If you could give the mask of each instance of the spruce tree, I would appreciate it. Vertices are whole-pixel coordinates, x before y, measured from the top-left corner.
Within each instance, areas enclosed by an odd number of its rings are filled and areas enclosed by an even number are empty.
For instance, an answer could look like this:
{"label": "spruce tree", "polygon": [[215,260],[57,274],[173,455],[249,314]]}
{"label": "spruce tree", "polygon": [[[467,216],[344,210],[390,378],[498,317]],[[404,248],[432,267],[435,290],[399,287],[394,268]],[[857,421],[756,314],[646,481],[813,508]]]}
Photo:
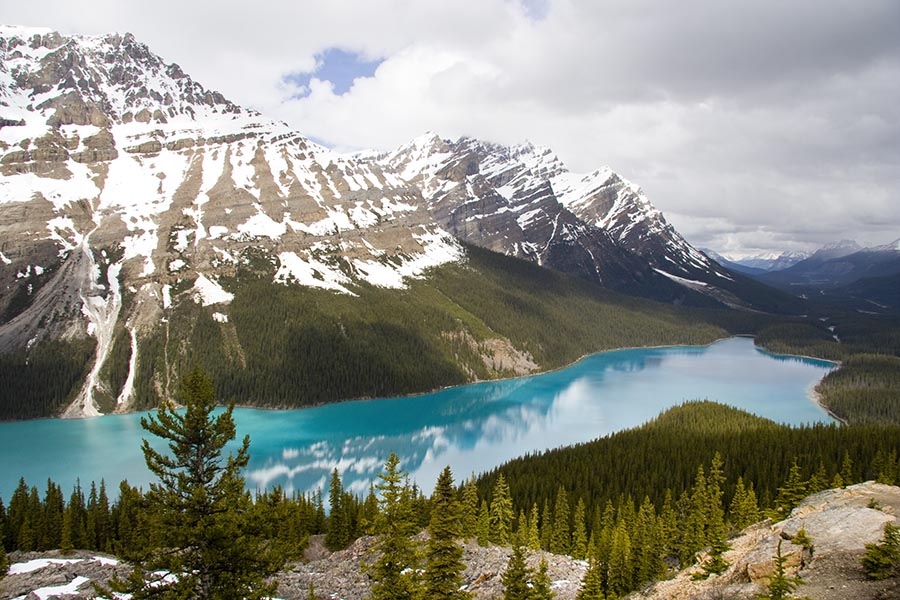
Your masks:
{"label": "spruce tree", "polygon": [[840,471],[839,474],[844,487],[854,484],[855,480],[853,473],[853,462],[850,457],[849,451],[845,450]]}
{"label": "spruce tree", "polygon": [[101,478],[97,511],[97,526],[98,544],[96,549],[105,552],[110,552],[112,543],[110,527],[110,508],[109,501],[106,489],[105,481]]}
{"label": "spruce tree", "polygon": [[530,600],[530,588],[529,584],[530,576],[530,571],[526,564],[526,552],[523,546],[516,541],[513,545],[512,552],[508,561],[507,568],[501,575],[501,581],[504,587],[504,600]]}
{"label": "spruce tree", "polygon": [[332,473],[329,495],[330,511],[327,523],[327,532],[325,538],[325,545],[329,550],[336,551],[346,547],[350,539],[348,516],[342,503],[344,494],[341,479],[336,467]]}
{"label": "spruce tree", "polygon": [[362,515],[360,519],[360,530],[365,535],[375,535],[376,531],[376,526],[378,511],[378,502],[374,488],[374,484],[370,483],[369,491],[363,505]]}
{"label": "spruce tree", "polygon": [[658,532],[660,543],[661,555],[677,555],[676,539],[678,532],[677,516],[674,506],[671,489],[666,488],[663,505],[660,511],[658,521]]}
{"label": "spruce tree", "polygon": [[786,518],[807,494],[807,482],[803,480],[801,469],[795,459],[792,465],[787,479],[783,486],[778,488],[778,493],[775,502],[775,507],[772,515],[773,519],[779,520]]}
{"label": "spruce tree", "polygon": [[560,486],[557,493],[554,513],[553,534],[550,544],[550,552],[557,554],[565,554],[570,551],[571,541],[571,533],[569,519],[569,504],[568,495],[564,487]]}
{"label": "spruce tree", "polygon": [[587,556],[587,549],[588,543],[585,519],[585,514],[586,510],[584,500],[579,498],[573,518],[573,530],[571,554],[573,558],[584,560]]}
{"label": "spruce tree", "polygon": [[541,550],[541,543],[539,525],[539,511],[536,501],[532,506],[528,520],[528,528],[526,538],[526,546],[531,550]]}
{"label": "spruce tree", "polygon": [[502,473],[498,477],[498,478],[493,490],[492,498],[490,506],[490,541],[497,544],[504,545],[510,543],[512,524],[514,513],[508,485]]}
{"label": "spruce tree", "polygon": [[861,561],[867,576],[871,579],[885,579],[900,574],[900,527],[887,522],[884,527],[884,534],[879,544],[866,544],[866,552]]}
{"label": "spruce tree", "polygon": [[373,580],[371,600],[411,600],[418,597],[419,587],[416,570],[418,566],[418,559],[415,546],[409,536],[416,534],[417,526],[411,490],[400,467],[399,457],[392,452],[379,476],[380,481],[377,486],[379,494],[378,537],[376,548],[380,555],[374,564],[369,567],[369,573]]}
{"label": "spruce tree", "polygon": [[7,525],[6,537],[7,545],[10,549],[16,549],[19,537],[20,529],[24,524],[28,510],[28,501],[29,489],[24,478],[20,478],[18,484],[11,497],[7,513],[7,517],[6,521]]}
{"label": "spruce tree", "polygon": [[63,555],[70,555],[74,550],[74,545],[72,537],[72,532],[73,528],[72,523],[72,512],[67,509],[64,513],[60,546],[60,550]]}
{"label": "spruce tree", "polygon": [[595,559],[590,559],[588,568],[583,577],[581,586],[576,596],[576,600],[604,600],[604,578],[602,574],[602,565]]}
{"label": "spruce tree", "polygon": [[26,524],[27,523],[29,529],[30,545],[27,549],[25,546],[20,546],[19,550],[40,550],[47,549],[42,546],[45,535],[45,517],[43,508],[37,488],[32,486],[29,493]]}
{"label": "spruce tree", "polygon": [[690,496],[684,528],[681,552],[681,565],[686,565],[698,551],[705,547],[707,542],[706,529],[708,522],[709,501],[707,494],[707,483],[704,469],[702,465],[698,469]]}
{"label": "spruce tree", "polygon": [[791,597],[792,592],[804,582],[800,577],[792,577],[787,575],[785,565],[788,559],[783,556],[781,551],[782,541],[779,539],[776,552],[774,559],[774,571],[766,578],[768,579],[767,592],[758,596],[759,600],[785,600]]}
{"label": "spruce tree", "polygon": [[462,562],[462,548],[457,541],[461,532],[461,523],[460,506],[457,500],[450,468],[448,465],[439,476],[431,501],[431,517],[428,529],[430,536],[427,544],[424,580],[425,598],[437,600],[465,600],[471,596],[460,590],[462,583],[462,576],[465,566]]}
{"label": "spruce tree", "polygon": [[487,547],[489,545],[491,536],[491,519],[490,510],[486,500],[482,500],[478,511],[476,536],[478,544],[483,547]]}
{"label": "spruce tree", "polygon": [[42,545],[45,549],[52,549],[59,548],[61,543],[64,508],[64,499],[60,487],[48,479],[43,505],[45,528],[45,538]]}
{"label": "spruce tree", "polygon": [[745,486],[743,477],[739,477],[736,485],[735,490],[729,510],[729,519],[733,528],[739,531],[756,522],[759,521],[759,510],[755,494],[752,485],[749,488]]}
{"label": "spruce tree", "polygon": [[645,497],[639,509],[632,537],[632,544],[634,568],[634,576],[633,583],[635,587],[658,576],[663,570],[661,559],[662,547],[655,508],[648,497]]}
{"label": "spruce tree", "polygon": [[542,549],[549,550],[553,536],[553,524],[552,513],[547,498],[544,498],[540,528],[541,546]]}
{"label": "spruce tree", "polygon": [[4,526],[3,520],[0,520],[0,581],[7,573],[10,565],[3,541],[4,539]]}
{"label": "spruce tree", "polygon": [[608,567],[608,591],[620,596],[631,590],[633,577],[632,573],[633,569],[631,541],[624,520],[619,520],[613,533],[612,543]]}
{"label": "spruce tree", "polygon": [[533,572],[531,589],[530,594],[530,600],[552,600],[555,595],[551,588],[552,582],[549,575],[546,559],[542,557],[537,571]]}
{"label": "spruce tree", "polygon": [[[146,526],[142,530],[148,537],[147,549],[126,557],[135,567],[127,581],[114,580],[111,585],[115,591],[130,593],[135,600],[152,597],[212,599],[217,598],[261,598],[274,596],[278,583],[267,583],[263,580],[281,568],[285,559],[274,553],[258,534],[251,519],[250,498],[244,491],[245,480],[240,473],[249,461],[249,437],[245,437],[236,455],[223,456],[223,448],[236,436],[231,406],[216,417],[213,413],[216,405],[212,380],[195,368],[182,381],[180,399],[186,410],[181,413],[166,405],[161,406],[155,416],[141,418],[142,426],[150,433],[168,442],[168,454],[159,453],[145,438],[142,448],[147,466],[158,479],[144,497]],[[175,578],[166,578],[161,572],[175,574]]]}
{"label": "spruce tree", "polygon": [[817,469],[806,483],[807,493],[812,494],[820,492],[828,488],[827,474],[824,463],[820,462]]}
{"label": "spruce tree", "polygon": [[836,473],[833,478],[830,485],[831,488],[841,488],[845,487],[843,479],[840,473]]}
{"label": "spruce tree", "polygon": [[478,520],[479,502],[478,491],[474,472],[464,484],[462,502],[463,507],[462,518],[462,536],[465,540],[476,538],[478,529]]}

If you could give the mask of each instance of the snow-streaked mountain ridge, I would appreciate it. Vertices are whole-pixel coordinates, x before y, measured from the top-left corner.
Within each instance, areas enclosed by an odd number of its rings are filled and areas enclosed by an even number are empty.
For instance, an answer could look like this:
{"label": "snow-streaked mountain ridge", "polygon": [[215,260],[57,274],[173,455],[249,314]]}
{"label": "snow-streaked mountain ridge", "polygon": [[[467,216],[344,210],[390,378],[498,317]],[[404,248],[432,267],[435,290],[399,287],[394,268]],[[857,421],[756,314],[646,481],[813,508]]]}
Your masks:
{"label": "snow-streaked mountain ridge", "polygon": [[[286,125],[243,108],[194,81],[174,63],[167,63],[130,35],[64,36],[49,30],[0,26],[0,335],[0,352],[16,351],[52,338],[96,337],[97,354],[83,390],[68,409],[72,416],[98,414],[104,390],[101,374],[116,328],[124,325],[132,342],[131,357],[139,356],[142,335],[161,326],[179,303],[192,302],[216,311],[216,322],[227,323],[231,294],[222,283],[242,265],[261,258],[274,266],[273,283],[316,287],[352,296],[362,285],[399,289],[434,266],[466,260],[460,240],[537,262],[618,289],[636,289],[678,302],[697,292],[729,303],[738,301],[730,293],[716,294],[716,285],[732,281],[728,272],[691,247],[652,205],[640,189],[606,167],[584,175],[570,173],[551,149],[526,143],[510,147],[464,138],[452,142],[430,132],[393,151],[340,154],[314,143]],[[132,392],[127,386],[113,399],[116,410],[128,410]]]}

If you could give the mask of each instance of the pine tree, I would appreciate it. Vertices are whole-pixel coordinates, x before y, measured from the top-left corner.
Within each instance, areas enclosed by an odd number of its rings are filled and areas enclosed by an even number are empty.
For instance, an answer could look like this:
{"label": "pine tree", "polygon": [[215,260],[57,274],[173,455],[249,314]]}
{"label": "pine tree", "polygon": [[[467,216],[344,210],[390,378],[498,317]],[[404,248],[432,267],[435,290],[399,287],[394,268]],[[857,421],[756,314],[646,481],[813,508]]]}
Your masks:
{"label": "pine tree", "polygon": [[635,587],[658,576],[663,570],[661,559],[661,541],[658,528],[658,520],[655,512],[655,508],[649,498],[645,497],[639,509],[632,537],[632,544],[634,568],[634,576],[633,583]]}
{"label": "pine tree", "polygon": [[25,522],[28,510],[28,503],[29,489],[25,482],[24,478],[20,478],[18,484],[11,497],[7,513],[7,517],[6,521],[7,525],[6,538],[8,546],[12,549],[16,549],[21,527]]}
{"label": "pine tree", "polygon": [[707,515],[706,534],[706,543],[711,544],[725,540],[727,533],[724,521],[724,511],[722,501],[725,478],[723,471],[723,461],[721,455],[716,451],[711,462],[707,479],[706,499],[708,504],[705,511]]}
{"label": "pine tree", "polygon": [[[244,480],[240,473],[249,461],[249,437],[245,437],[236,455],[222,456],[224,446],[236,436],[232,406],[217,416],[212,415],[216,405],[212,380],[196,368],[181,381],[181,401],[186,408],[183,414],[162,405],[155,416],[141,418],[142,426],[150,433],[168,442],[169,454],[161,454],[144,439],[143,452],[148,468],[158,479],[145,496],[147,526],[144,532],[150,537],[149,550],[127,557],[135,568],[127,581],[114,580],[111,584],[115,591],[130,593],[135,600],[150,597],[191,597],[203,600],[223,597],[262,598],[274,595],[278,583],[264,583],[264,578],[278,571],[285,562],[259,536],[251,520],[250,497],[244,493]],[[176,574],[176,578],[164,579],[160,572]]]}
{"label": "pine tree", "polygon": [[828,484],[827,478],[827,474],[824,463],[820,462],[818,467],[806,484],[807,493],[812,494],[817,493],[826,489]]}
{"label": "pine tree", "polygon": [[573,558],[584,560],[587,556],[587,547],[588,543],[585,519],[585,514],[586,510],[584,500],[579,498],[573,518],[573,530],[571,554]]}
{"label": "pine tree", "polygon": [[530,600],[530,589],[529,584],[530,574],[526,564],[526,558],[525,549],[518,543],[514,543],[510,557],[506,569],[501,575],[501,581],[504,587],[504,600]]}
{"label": "pine tree", "polygon": [[97,525],[97,550],[107,552],[111,551],[110,511],[109,501],[104,480],[101,478],[96,519]]}
{"label": "pine tree", "polygon": [[553,534],[550,544],[550,552],[557,554],[565,554],[569,552],[571,544],[571,533],[569,519],[569,504],[568,495],[564,487],[560,487],[557,494],[554,513]]}
{"label": "pine tree", "polygon": [[487,547],[489,545],[491,536],[491,531],[490,510],[486,500],[482,500],[478,511],[477,520],[477,528],[476,535],[478,544],[483,547]]}
{"label": "pine tree", "polygon": [[806,482],[803,479],[801,470],[796,460],[794,460],[787,479],[784,485],[778,488],[778,494],[775,501],[775,508],[772,515],[774,519],[785,519],[807,494]]}
{"label": "pine tree", "polygon": [[60,550],[63,555],[70,555],[74,550],[74,545],[72,537],[72,532],[73,528],[72,521],[72,512],[67,509],[64,513],[61,538],[60,546]]}
{"label": "pine tree", "polygon": [[49,549],[59,548],[61,543],[64,508],[64,499],[60,487],[48,479],[43,505],[45,529],[45,537],[42,544],[42,548]]}
{"label": "pine tree", "polygon": [[612,502],[608,500],[604,508],[600,523],[601,526],[597,541],[595,559],[603,567],[600,572],[603,589],[608,589],[609,583],[609,571],[608,567],[612,551],[613,540],[616,524],[615,519],[616,512]]}
{"label": "pine tree", "polygon": [[601,571],[602,567],[595,558],[589,561],[589,565],[582,580],[581,586],[576,596],[576,600],[604,600],[604,596],[603,589],[604,589],[603,578]]}
{"label": "pine tree", "polygon": [[756,522],[759,520],[759,510],[756,499],[755,493],[752,486],[747,488],[744,483],[743,477],[739,477],[735,489],[729,509],[729,519],[733,528],[739,531]]}
{"label": "pine tree", "polygon": [[424,585],[425,598],[437,600],[465,600],[471,596],[460,590],[462,583],[462,576],[465,566],[462,562],[462,548],[457,541],[461,532],[461,523],[460,506],[456,498],[451,471],[449,465],[442,472],[438,479],[431,501],[432,505],[430,522],[428,529],[430,535],[427,546]]}
{"label": "pine tree", "polygon": [[86,548],[97,549],[97,527],[99,499],[98,493],[95,482],[92,481],[87,503],[86,524]]}
{"label": "pine tree", "polygon": [[336,551],[346,547],[350,539],[348,516],[342,503],[344,492],[339,473],[335,467],[332,474],[329,493],[330,511],[325,539],[325,546],[332,551]]}
{"label": "pine tree", "polygon": [[674,507],[671,489],[667,489],[664,498],[664,502],[659,514],[658,523],[658,532],[660,544],[660,553],[662,556],[671,555],[677,555],[676,539],[678,530],[677,516]]}
{"label": "pine tree", "polygon": [[774,561],[775,566],[773,572],[768,577],[767,593],[757,596],[762,600],[784,600],[790,597],[793,591],[804,582],[798,577],[791,577],[787,575],[785,565],[788,559],[782,555],[781,548],[782,542],[779,538],[779,540]]}
{"label": "pine tree", "polygon": [[474,472],[464,485],[462,502],[463,506],[462,525],[462,537],[467,540],[477,537],[478,523],[479,497]]}
{"label": "pine tree", "polygon": [[10,565],[3,541],[4,539],[4,520],[0,519],[0,581],[7,573]]}
{"label": "pine tree", "polygon": [[378,540],[375,549],[381,554],[377,560],[368,570],[373,580],[371,592],[371,600],[411,600],[417,598],[419,584],[416,574],[418,563],[415,546],[409,537],[417,531],[417,526],[414,508],[412,502],[412,492],[399,465],[399,457],[392,452],[379,476],[380,481],[377,487],[379,494]]}
{"label": "pine tree", "polygon": [[541,544],[541,549],[550,550],[551,541],[553,536],[553,524],[552,513],[547,499],[544,497],[540,528]]}
{"label": "pine tree", "polygon": [[360,519],[360,526],[361,532],[365,535],[375,535],[376,531],[376,525],[378,510],[378,502],[374,488],[374,484],[370,483],[369,491],[363,505],[362,516]]}
{"label": "pine tree", "polygon": [[555,595],[551,588],[552,582],[549,575],[546,559],[542,557],[538,570],[532,574],[532,585],[530,593],[530,600],[552,600]]}
{"label": "pine tree", "polygon": [[533,503],[528,521],[528,527],[525,544],[531,550],[535,550],[536,551],[541,549],[541,543],[539,525],[539,510],[536,502]]}
{"label": "pine tree", "polygon": [[497,544],[504,545],[510,543],[511,529],[514,513],[508,485],[502,473],[498,477],[497,481],[494,487],[490,507],[490,520],[491,530],[490,541]]}
{"label": "pine tree", "polygon": [[633,577],[632,573],[633,569],[631,540],[624,520],[619,520],[613,533],[612,544],[608,567],[608,591],[620,596],[624,595],[631,589]]}
{"label": "pine tree", "polygon": [[19,550],[40,550],[44,549],[41,544],[45,534],[44,513],[37,488],[33,486],[29,490],[26,512],[26,520],[20,533]]}
{"label": "pine tree", "polygon": [[846,487],[840,473],[836,473],[833,478],[830,485],[831,488],[841,488]]}
{"label": "pine tree", "polygon": [[683,534],[683,539],[681,551],[681,565],[686,565],[698,551],[705,547],[707,540],[706,529],[709,517],[708,512],[710,503],[707,494],[707,483],[704,469],[702,465],[698,469],[690,497]]}
{"label": "pine tree", "polygon": [[724,520],[724,512],[722,504],[724,477],[722,468],[723,462],[720,454],[716,452],[711,462],[707,482],[706,498],[708,503],[706,511],[707,519],[705,536],[707,544],[711,547],[709,557],[704,563],[703,567],[705,574],[722,574],[730,564],[724,560],[723,555],[730,547],[727,543],[727,531]]}
{"label": "pine tree", "polygon": [[887,522],[884,527],[884,534],[879,544],[866,544],[866,552],[861,561],[867,576],[871,579],[885,579],[900,574],[900,527]]}
{"label": "pine tree", "polygon": [[[68,525],[68,535],[73,548],[84,549],[88,548],[88,543],[86,527],[87,517],[87,512],[84,495],[80,484],[80,480],[76,480],[66,508],[66,512],[69,518]],[[67,526],[64,518],[64,535]]]}
{"label": "pine tree", "polygon": [[850,457],[849,451],[845,450],[840,471],[839,474],[843,483],[843,487],[849,486],[856,481],[853,475],[853,462]]}

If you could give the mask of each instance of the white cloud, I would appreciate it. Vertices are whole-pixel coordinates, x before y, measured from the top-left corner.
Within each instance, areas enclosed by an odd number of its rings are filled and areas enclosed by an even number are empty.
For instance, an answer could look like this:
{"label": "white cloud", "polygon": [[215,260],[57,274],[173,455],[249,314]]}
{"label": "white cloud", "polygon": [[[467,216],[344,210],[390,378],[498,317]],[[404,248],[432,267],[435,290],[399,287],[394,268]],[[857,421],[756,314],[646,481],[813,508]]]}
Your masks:
{"label": "white cloud", "polygon": [[[900,236],[900,43],[900,3],[890,0],[779,1],[761,0],[734,2],[647,0],[575,1],[461,0],[455,3],[397,0],[240,3],[222,2],[92,3],[90,10],[53,0],[36,6],[23,3],[5,8],[5,19],[72,32],[131,31],[165,59],[175,61],[200,82],[339,148],[393,147],[429,129],[451,138],[464,134],[512,144],[526,138],[551,146],[574,170],[591,170],[606,163],[643,186],[652,200],[693,243],[723,249],[795,249],[850,236],[877,244]],[[336,97],[328,81],[311,80],[307,97],[289,100],[298,90],[284,80],[288,75],[314,68],[315,54],[335,46],[370,59],[384,59],[372,78],[357,79],[348,93]]]}

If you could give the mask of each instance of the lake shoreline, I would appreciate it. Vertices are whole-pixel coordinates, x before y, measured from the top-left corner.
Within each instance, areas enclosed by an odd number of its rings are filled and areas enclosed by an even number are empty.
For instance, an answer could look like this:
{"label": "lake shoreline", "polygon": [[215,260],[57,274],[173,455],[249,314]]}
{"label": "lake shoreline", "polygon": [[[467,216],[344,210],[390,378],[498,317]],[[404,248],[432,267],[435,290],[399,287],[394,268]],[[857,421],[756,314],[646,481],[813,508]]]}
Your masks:
{"label": "lake shoreline", "polygon": [[[716,338],[704,344],[664,344],[641,346],[629,346],[612,348],[584,354],[572,362],[553,368],[520,375],[482,380],[478,379],[463,383],[437,387],[425,391],[381,397],[363,396],[297,406],[286,405],[280,406],[263,406],[239,402],[234,403],[234,408],[276,412],[284,412],[320,408],[326,406],[357,402],[369,402],[400,398],[413,398],[432,394],[465,386],[507,382],[556,373],[572,367],[589,358],[599,355],[616,352],[636,350],[649,350],[671,348],[706,348],[723,341],[736,338],[749,338],[754,340],[754,346],[757,350],[776,357],[787,357],[818,361],[829,363],[839,367],[841,362],[812,356],[778,353],[756,345],[754,334],[735,334]],[[156,408],[149,409],[107,413],[90,417],[74,417],[79,420],[84,419],[88,420],[110,416],[157,412]],[[0,424],[48,420],[67,420],[71,418],[59,415],[32,419],[0,420]],[[821,397],[812,397],[813,401],[834,419],[846,424],[843,420],[835,415],[821,401]],[[229,403],[221,402],[219,406],[226,407]]]}

